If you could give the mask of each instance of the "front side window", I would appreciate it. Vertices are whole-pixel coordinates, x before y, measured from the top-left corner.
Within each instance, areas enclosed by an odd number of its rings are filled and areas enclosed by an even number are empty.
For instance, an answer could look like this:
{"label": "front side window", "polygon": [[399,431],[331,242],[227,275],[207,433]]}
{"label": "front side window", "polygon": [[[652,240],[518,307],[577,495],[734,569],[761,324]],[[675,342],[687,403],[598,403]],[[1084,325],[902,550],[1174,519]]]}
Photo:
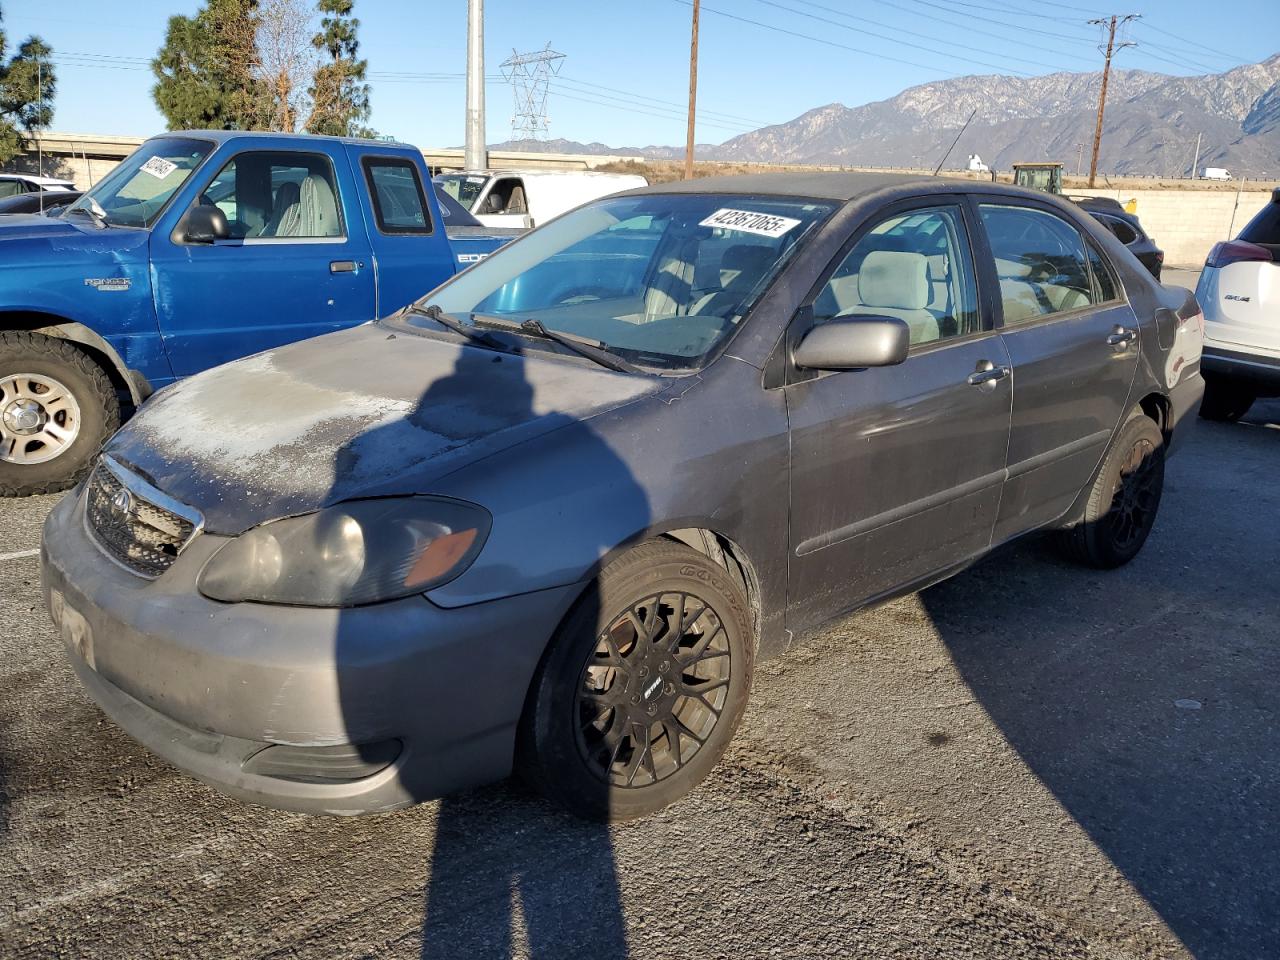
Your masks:
{"label": "front side window", "polygon": [[508,177],[496,180],[489,193],[482,202],[480,212],[485,214],[504,215],[523,215],[528,213],[528,208],[524,184],[521,179]]}
{"label": "front side window", "polygon": [[414,164],[409,160],[390,158],[366,158],[364,162],[365,173],[373,204],[377,224],[381,232],[389,234],[430,233],[432,229],[418,172]]}
{"label": "front side window", "polygon": [[562,216],[482,261],[439,289],[425,302],[462,319],[490,316],[510,321],[537,319],[549,329],[590,339],[635,363],[669,369],[700,367],[740,324],[760,295],[810,233],[835,210],[835,203],[748,195],[653,194],[597,200]]}
{"label": "front side window", "polygon": [[150,228],[160,216],[178,189],[203,162],[213,148],[212,142],[186,137],[162,137],[148,141],[118,165],[94,187],[68,208],[66,216],[75,216],[79,211],[112,226]]}
{"label": "front side window", "polygon": [[931,342],[972,333],[981,329],[972,264],[961,215],[955,206],[913,210],[891,216],[870,229],[844,257],[813,303],[814,321],[820,323],[833,319],[862,316],[888,316],[904,320],[910,329],[912,344]]}
{"label": "front side window", "polygon": [[231,238],[243,240],[340,238],[344,235],[333,168],[329,158],[321,154],[265,152],[240,153],[225,165],[206,187],[196,203],[217,206],[227,217]]}
{"label": "front side window", "polygon": [[1100,301],[1092,283],[1084,241],[1077,229],[1056,215],[1039,209],[1005,205],[981,204],[980,211],[994,257],[1001,293],[1004,323],[1014,324],[1081,308]]}
{"label": "front side window", "polygon": [[25,183],[19,180],[0,180],[0,198],[4,198],[14,196],[26,192]]}

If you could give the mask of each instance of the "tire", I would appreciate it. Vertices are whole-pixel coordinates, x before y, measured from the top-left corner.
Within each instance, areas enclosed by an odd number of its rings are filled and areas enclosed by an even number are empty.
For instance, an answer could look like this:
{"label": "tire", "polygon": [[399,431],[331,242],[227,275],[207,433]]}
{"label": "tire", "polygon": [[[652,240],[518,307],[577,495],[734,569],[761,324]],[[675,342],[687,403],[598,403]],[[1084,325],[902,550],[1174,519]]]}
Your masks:
{"label": "tire", "polygon": [[[105,372],[86,354],[65,340],[23,331],[0,332],[0,496],[11,497],[58,492],[74,485],[87,473],[92,458],[120,423],[120,407],[116,392]],[[45,397],[56,398],[47,409],[40,401]],[[49,430],[56,427],[64,445]],[[35,426],[25,418],[36,417]]]}
{"label": "tire", "polygon": [[[745,709],[752,676],[755,640],[746,595],[730,572],[689,547],[669,541],[650,541],[610,563],[569,614],[549,646],[531,687],[518,740],[516,770],[540,792],[582,818],[617,823],[652,813],[680,799],[705,778],[727,748]],[[683,610],[684,632],[677,638],[671,627],[676,610]]]}
{"label": "tire", "polygon": [[1256,399],[1256,395],[1248,389],[1236,383],[1214,377],[1205,377],[1205,390],[1199,410],[1200,417],[1211,421],[1228,422],[1236,422],[1246,414]]}
{"label": "tire", "polygon": [[1132,560],[1142,548],[1154,524],[1162,495],[1165,457],[1163,436],[1157,424],[1149,417],[1137,413],[1123,426],[1104,459],[1090,489],[1081,521],[1061,533],[1061,543],[1071,558],[1098,569],[1114,569]]}

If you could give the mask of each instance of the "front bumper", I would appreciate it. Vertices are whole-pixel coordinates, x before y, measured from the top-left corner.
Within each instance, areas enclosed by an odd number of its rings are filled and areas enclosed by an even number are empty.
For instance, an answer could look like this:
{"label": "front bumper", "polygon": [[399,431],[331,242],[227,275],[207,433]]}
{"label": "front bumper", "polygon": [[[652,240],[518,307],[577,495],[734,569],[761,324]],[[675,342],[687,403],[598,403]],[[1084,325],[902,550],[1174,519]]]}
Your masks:
{"label": "front bumper", "polygon": [[[270,806],[314,813],[357,814],[396,808],[504,777],[511,769],[516,728],[539,657],[578,590],[574,585],[446,611],[419,597],[342,610],[209,601],[195,590],[196,575],[224,538],[199,534],[164,574],[152,581],[135,576],[102,553],[85,531],[82,497],[73,493],[55,507],[45,524],[41,556],[43,592],[75,671],[104,712],[149,749],[229,795]],[[296,772],[284,776],[259,773],[253,758],[272,745],[288,745],[270,755],[290,758]],[[352,758],[306,773],[306,757],[335,754]],[[345,769],[359,774],[354,780],[335,775]]]}
{"label": "front bumper", "polygon": [[1280,357],[1259,353],[1250,353],[1227,349],[1206,344],[1202,356],[1202,369],[1206,375],[1219,377],[1250,384],[1262,395],[1280,394]]}

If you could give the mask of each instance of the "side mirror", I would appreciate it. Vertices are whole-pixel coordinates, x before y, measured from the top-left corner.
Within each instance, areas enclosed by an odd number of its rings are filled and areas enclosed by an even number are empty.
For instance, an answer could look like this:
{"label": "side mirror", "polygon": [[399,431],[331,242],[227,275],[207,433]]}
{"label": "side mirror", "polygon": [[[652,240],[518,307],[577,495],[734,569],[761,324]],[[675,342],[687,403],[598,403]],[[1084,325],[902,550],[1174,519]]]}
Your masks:
{"label": "side mirror", "polygon": [[910,341],[910,329],[905,321],[894,317],[869,315],[833,319],[812,328],[795,349],[793,359],[797,367],[820,370],[840,370],[895,365],[903,362],[907,357]]}
{"label": "side mirror", "polygon": [[206,244],[229,238],[230,232],[226,217],[222,210],[215,206],[201,204],[190,209],[183,220],[182,233],[184,242]]}

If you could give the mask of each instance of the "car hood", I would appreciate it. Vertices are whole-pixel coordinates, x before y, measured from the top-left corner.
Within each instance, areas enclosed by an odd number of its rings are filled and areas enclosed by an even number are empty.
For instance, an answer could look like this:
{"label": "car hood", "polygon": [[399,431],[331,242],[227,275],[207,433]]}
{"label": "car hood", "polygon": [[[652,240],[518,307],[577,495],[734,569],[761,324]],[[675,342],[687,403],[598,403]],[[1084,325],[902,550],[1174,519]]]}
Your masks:
{"label": "car hood", "polygon": [[149,231],[119,227],[101,227],[84,217],[51,217],[38,214],[10,214],[0,216],[0,266],[27,269],[32,266],[43,268],[59,269],[78,254],[97,258],[101,256],[123,256],[145,248],[149,239]]}
{"label": "car hood", "polygon": [[507,354],[407,333],[374,323],[283,347],[215,368],[159,391],[109,443],[106,451],[169,495],[202,511],[209,531],[234,535],[262,522],[357,497],[431,492],[432,480],[497,451],[656,392],[669,382],[656,377],[620,374],[539,352]]}

